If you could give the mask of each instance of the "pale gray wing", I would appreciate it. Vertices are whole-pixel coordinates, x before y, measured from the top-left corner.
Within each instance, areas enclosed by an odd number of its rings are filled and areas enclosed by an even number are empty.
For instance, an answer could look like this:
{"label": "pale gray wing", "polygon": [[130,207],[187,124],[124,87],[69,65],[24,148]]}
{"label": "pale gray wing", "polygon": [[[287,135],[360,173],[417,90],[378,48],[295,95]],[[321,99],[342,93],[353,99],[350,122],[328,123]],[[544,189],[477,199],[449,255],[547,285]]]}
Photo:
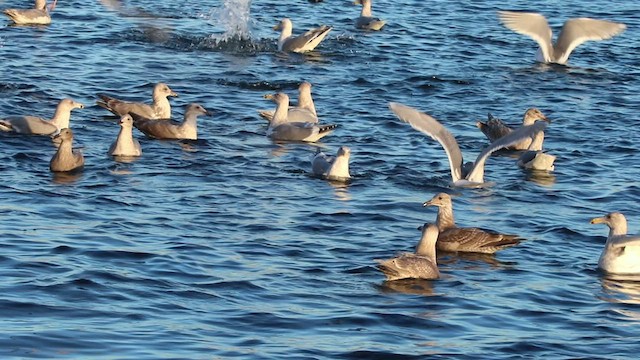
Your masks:
{"label": "pale gray wing", "polygon": [[391,102],[389,106],[391,110],[398,118],[407,123],[417,130],[428,135],[439,142],[443,147],[449,159],[451,174],[454,183],[462,178],[462,168],[463,158],[457,142],[451,133],[441,124],[434,118],[426,114],[408,106],[398,103]]}
{"label": "pale gray wing", "polygon": [[321,176],[328,172],[334,160],[334,157],[325,154],[321,152],[316,154],[312,160],[312,171],[314,175]]}
{"label": "pale gray wing", "polygon": [[11,116],[4,119],[5,125],[10,126],[10,131],[20,134],[43,135],[52,135],[58,131],[57,127],[49,121],[46,120],[39,117],[31,116]]}
{"label": "pale gray wing", "polygon": [[312,29],[298,36],[289,38],[283,43],[282,48],[283,51],[295,51],[310,46],[315,43],[316,46],[326,35],[332,28],[324,25],[316,29]]}
{"label": "pale gray wing", "polygon": [[270,130],[268,136],[275,140],[290,141],[302,141],[313,134],[314,130],[316,130],[312,124],[304,123],[285,123],[277,126]]}
{"label": "pale gray wing", "polygon": [[640,246],[640,236],[634,236],[630,235],[632,236],[627,236],[623,238],[617,240],[613,243],[614,247],[619,248],[619,247],[636,246]]}
{"label": "pale gray wing", "polygon": [[619,23],[609,21],[586,18],[569,19],[564,24],[554,48],[554,54],[556,59],[560,62],[566,62],[571,53],[576,47],[585,42],[591,40],[605,40],[621,33],[626,29],[626,25]]}
{"label": "pale gray wing", "polygon": [[511,132],[507,135],[493,142],[480,153],[475,161],[472,169],[467,176],[467,180],[474,182],[481,182],[484,174],[484,165],[488,157],[494,152],[502,148],[510,146],[526,138],[531,137],[540,131],[542,131],[546,128],[547,124],[541,121],[538,121],[531,125],[521,127]]}
{"label": "pale gray wing", "polygon": [[540,46],[545,61],[549,62],[553,51],[552,36],[552,31],[545,17],[540,14],[536,13],[505,11],[498,11],[498,15],[500,20],[504,26],[517,33],[528,36],[535,40]]}
{"label": "pale gray wing", "polygon": [[176,137],[178,133],[177,129],[178,125],[172,121],[162,120],[158,120],[146,119],[138,117],[133,114],[131,114],[134,119],[134,126],[146,135],[154,138],[161,139],[172,139]]}

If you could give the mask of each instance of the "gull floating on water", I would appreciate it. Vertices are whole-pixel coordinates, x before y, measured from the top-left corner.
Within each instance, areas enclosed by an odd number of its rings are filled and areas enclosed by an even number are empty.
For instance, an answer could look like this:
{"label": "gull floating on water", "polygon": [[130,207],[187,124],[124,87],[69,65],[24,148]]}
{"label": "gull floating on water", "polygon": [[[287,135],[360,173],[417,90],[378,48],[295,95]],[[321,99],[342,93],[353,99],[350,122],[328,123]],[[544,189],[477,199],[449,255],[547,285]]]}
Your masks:
{"label": "gull floating on water", "polygon": [[36,116],[11,116],[0,119],[0,130],[10,132],[21,134],[36,135],[52,135],[56,134],[62,129],[69,128],[71,112],[74,109],[83,109],[85,105],[68,98],[60,101],[57,107],[53,117],[50,121]]}
{"label": "gull floating on water", "polygon": [[[318,123],[319,121],[311,94],[311,89],[312,85],[308,82],[305,81],[300,84],[298,102],[297,106],[289,106],[287,120],[291,122],[301,122]],[[270,122],[272,120],[275,112],[275,110],[258,110],[259,114]]]}
{"label": "gull floating on water", "polygon": [[494,253],[505,248],[517,245],[520,241],[519,236],[498,233],[493,231],[474,227],[462,228],[456,227],[454,217],[451,196],[445,193],[440,193],[435,195],[432,199],[424,203],[423,206],[438,206],[438,212],[436,222],[439,232],[437,246],[439,250],[453,252]]}
{"label": "gull floating on water", "polygon": [[167,84],[163,83],[158,83],[154,86],[153,93],[153,103],[150,105],[139,102],[129,102],[117,99],[107,95],[101,94],[97,94],[101,99],[96,102],[97,105],[108,110],[114,114],[120,116],[130,113],[134,113],[139,116],[149,119],[171,119],[171,106],[168,99],[169,96],[176,97],[179,95],[171,90]]}
{"label": "gull floating on water", "polygon": [[[512,132],[513,130],[503,122],[503,121],[489,113],[488,116],[488,121],[484,123],[480,121],[476,122],[477,127],[481,130],[490,141],[493,142]],[[538,108],[529,108],[525,113],[523,117],[523,126],[531,125],[540,120],[550,123],[551,122]],[[534,139],[530,137],[528,137],[506,148],[510,150],[542,150],[542,142],[533,147],[530,147]]]}
{"label": "gull floating on water", "polygon": [[437,266],[436,255],[436,242],[439,236],[438,226],[427,223],[422,228],[422,235],[414,253],[402,253],[393,258],[385,260],[375,260],[379,263],[378,267],[386,276],[389,281],[409,278],[422,279],[438,279],[440,274]]}
{"label": "gull floating on water", "polygon": [[[518,158],[517,165],[528,170],[547,171],[553,171],[555,168],[554,164],[556,156],[546,153],[542,149],[542,145],[544,141],[544,131],[539,131],[533,136],[533,140],[528,150],[524,151]],[[532,150],[534,149],[540,149],[538,150]]]}
{"label": "gull floating on water", "polygon": [[481,152],[473,163],[470,162],[463,165],[463,158],[459,147],[453,135],[441,124],[434,118],[411,107],[397,103],[390,103],[389,106],[398,118],[408,123],[415,129],[420,131],[438,141],[443,147],[448,157],[449,161],[453,186],[475,187],[484,186],[484,171],[485,163],[491,153],[514,144],[544,129],[546,124],[541,122],[537,122],[528,126],[524,126],[493,142]]}
{"label": "gull floating on water", "polygon": [[361,15],[356,20],[355,26],[359,29],[374,30],[380,30],[384,26],[386,22],[376,17],[372,17],[371,0],[355,0],[354,5],[362,5]]}
{"label": "gull floating on water", "polygon": [[312,170],[313,174],[329,180],[340,181],[348,181],[350,178],[349,169],[350,147],[343,146],[338,149],[336,156],[329,156],[320,151],[312,160]]}
{"label": "gull floating on water", "polygon": [[157,119],[149,119],[136,115],[138,114],[131,113],[134,120],[134,126],[146,135],[153,138],[160,139],[178,139],[197,140],[197,117],[200,115],[212,115],[205,109],[201,105],[194,103],[187,105],[182,122],[176,122],[171,120]]}
{"label": "gull floating on water", "polygon": [[50,11],[52,13],[58,1],[56,0],[47,8],[46,0],[35,0],[34,8],[28,9],[6,9],[2,12],[6,15],[17,25],[46,25],[51,23]]}
{"label": "gull floating on water", "polygon": [[289,97],[283,93],[277,93],[273,95],[266,95],[265,98],[273,100],[276,104],[276,111],[267,131],[267,136],[274,140],[281,141],[296,141],[315,142],[332,132],[338,125],[334,124],[324,125],[320,125],[312,123],[298,122],[292,122],[288,121],[288,117]]}
{"label": "gull floating on water", "polygon": [[626,29],[626,25],[609,21],[586,18],[580,18],[570,19],[565,22],[555,44],[552,43],[552,31],[543,15],[536,13],[505,11],[498,11],[499,17],[504,26],[517,33],[529,36],[539,44],[539,49],[536,56],[536,61],[548,63],[566,64],[571,53],[576,47],[589,40],[605,40],[621,33]]}
{"label": "gull floating on water", "polygon": [[67,172],[79,169],[84,166],[84,159],[82,153],[79,151],[74,151],[72,147],[73,139],[73,132],[68,127],[60,131],[54,138],[61,141],[57,151],[50,161],[50,170],[53,172]]}
{"label": "gull floating on water", "polygon": [[598,217],[591,220],[591,224],[599,224],[603,223],[608,225],[610,229],[606,243],[599,259],[598,266],[603,270],[610,273],[621,274],[640,274],[640,235],[627,235],[627,222],[625,216],[618,212],[612,212],[603,217]]}
{"label": "gull floating on water", "polygon": [[298,36],[292,36],[292,30],[293,26],[291,20],[287,18],[283,18],[279,24],[274,27],[274,30],[280,30],[281,32],[278,42],[278,51],[302,53],[310,51],[316,48],[320,43],[332,29],[330,26],[323,25],[317,28],[308,31]]}
{"label": "gull floating on water", "polygon": [[108,153],[112,156],[141,156],[142,152],[140,144],[138,140],[133,138],[132,130],[133,128],[133,118],[128,113],[119,119],[120,130],[116,140],[111,145]]}

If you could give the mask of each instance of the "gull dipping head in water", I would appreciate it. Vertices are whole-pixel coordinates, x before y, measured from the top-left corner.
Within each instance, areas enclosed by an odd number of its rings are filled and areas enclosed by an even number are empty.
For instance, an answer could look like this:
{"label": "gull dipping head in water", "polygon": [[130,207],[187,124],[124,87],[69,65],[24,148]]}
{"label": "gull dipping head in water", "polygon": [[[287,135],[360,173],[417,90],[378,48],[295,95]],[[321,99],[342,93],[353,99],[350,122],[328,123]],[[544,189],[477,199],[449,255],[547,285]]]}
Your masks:
{"label": "gull dipping head in water", "polygon": [[312,160],[312,171],[315,176],[318,176],[328,180],[339,181],[347,181],[350,179],[349,168],[349,160],[351,151],[349,147],[343,146],[338,149],[336,156],[329,156],[320,151]]}
{"label": "gull dipping head in water", "polygon": [[518,244],[520,240],[518,236],[498,233],[494,231],[475,227],[460,228],[455,225],[451,196],[445,193],[440,193],[435,195],[432,199],[423,203],[423,206],[438,206],[438,212],[436,222],[439,232],[437,246],[438,250],[453,252],[494,253],[498,251]]}
{"label": "gull dipping head in water", "polygon": [[440,275],[437,264],[436,257],[436,242],[438,239],[438,227],[433,224],[425,223],[422,229],[422,235],[414,253],[402,253],[393,258],[385,260],[377,260],[379,269],[384,273],[389,281],[411,278],[418,279],[437,279]]}
{"label": "gull dipping head in water", "polygon": [[[310,82],[305,81],[300,84],[298,89],[299,91],[298,104],[295,106],[289,106],[287,120],[291,122],[301,122],[318,123],[319,121],[317,116],[314,102],[311,95],[311,90],[312,86]],[[268,121],[272,121],[275,111],[276,110],[258,110],[259,114]]]}
{"label": "gull dipping head in water", "polygon": [[276,141],[294,141],[315,142],[332,132],[338,125],[333,124],[327,125],[321,125],[312,123],[300,122],[292,122],[288,120],[289,97],[283,93],[278,93],[271,95],[265,95],[265,99],[270,99],[276,103],[276,109],[273,118],[270,122],[267,131],[267,136]]}
{"label": "gull dipping head in water", "polygon": [[503,25],[515,32],[531,37],[539,44],[539,49],[535,59],[540,62],[547,63],[566,64],[572,51],[578,46],[589,40],[605,40],[621,33],[626,29],[626,25],[609,21],[586,18],[580,18],[570,19],[565,22],[556,42],[552,44],[552,31],[543,15],[536,13],[508,11],[499,11],[498,16]]}
{"label": "gull dipping head in water", "polygon": [[287,18],[283,18],[279,24],[274,27],[274,30],[279,30],[281,33],[278,42],[278,51],[302,53],[310,51],[316,48],[332,29],[330,26],[323,25],[317,28],[308,31],[298,36],[292,36],[292,30],[293,26],[291,20]]}
{"label": "gull dipping head in water", "polygon": [[492,153],[500,149],[513,145],[526,138],[530,137],[537,132],[544,130],[546,124],[542,122],[537,122],[531,125],[524,126],[493,142],[481,152],[473,163],[471,162],[464,164],[462,154],[456,140],[448,130],[434,118],[411,107],[397,103],[390,103],[389,106],[398,118],[408,123],[415,129],[431,137],[439,142],[443,147],[448,157],[450,166],[453,186],[470,187],[479,187],[486,186],[484,179],[484,172],[485,162]]}
{"label": "gull dipping head in water", "polygon": [[371,0],[355,0],[354,5],[362,5],[361,16],[357,18],[355,23],[355,27],[359,29],[372,30],[380,30],[384,26],[386,22],[378,18],[372,16],[372,5]]}
{"label": "gull dipping head in water", "polygon": [[154,87],[152,97],[154,102],[150,105],[139,102],[128,102],[103,94],[98,94],[101,100],[96,101],[97,105],[109,111],[118,116],[123,116],[130,113],[149,119],[171,119],[171,106],[167,97],[178,97],[177,93],[170,89],[168,85],[164,83],[157,83]]}
{"label": "gull dipping head in water", "polygon": [[[507,135],[514,130],[508,126],[500,119],[488,113],[488,119],[486,123],[479,121],[475,124],[491,142],[495,141]],[[551,120],[546,116],[537,108],[528,108],[523,117],[523,126],[531,125],[540,120],[551,124]],[[539,148],[531,148],[532,138],[528,137],[506,148],[510,150],[542,150],[542,143],[539,144]]]}
{"label": "gull dipping head in water", "polygon": [[138,140],[133,138],[132,130],[133,126],[133,118],[128,113],[119,119],[120,130],[116,140],[111,145],[108,153],[112,156],[141,156],[142,152],[140,144]]}
{"label": "gull dipping head in water", "polygon": [[60,131],[60,133],[53,138],[61,141],[57,151],[50,161],[50,170],[53,172],[67,172],[79,169],[84,166],[84,159],[82,153],[79,151],[74,151],[72,147],[73,139],[73,134],[72,129],[66,128]]}
{"label": "gull dipping head in water", "polygon": [[56,134],[62,129],[70,127],[70,118],[72,109],[83,109],[84,105],[71,99],[67,98],[60,101],[57,106],[55,113],[51,120],[47,120],[36,116],[11,116],[0,119],[0,131],[13,132],[18,134],[35,135],[52,135]]}
{"label": "gull dipping head in water", "polygon": [[137,114],[131,113],[134,120],[134,126],[146,135],[152,138],[161,139],[176,139],[197,140],[197,117],[201,115],[208,116],[212,114],[200,105],[195,103],[187,104],[182,123],[170,120],[150,119],[138,116]]}
{"label": "gull dipping head in water", "polygon": [[54,10],[57,3],[57,0],[56,0],[47,8],[46,0],[35,0],[34,8],[28,9],[6,9],[2,12],[9,17],[16,25],[47,25],[51,23],[50,13]]}
{"label": "gull dipping head in water", "polygon": [[627,222],[625,216],[618,212],[612,212],[603,217],[594,218],[589,222],[592,224],[606,224],[610,229],[605,245],[598,262],[598,267],[609,273],[620,274],[640,274],[640,235],[627,235]]}

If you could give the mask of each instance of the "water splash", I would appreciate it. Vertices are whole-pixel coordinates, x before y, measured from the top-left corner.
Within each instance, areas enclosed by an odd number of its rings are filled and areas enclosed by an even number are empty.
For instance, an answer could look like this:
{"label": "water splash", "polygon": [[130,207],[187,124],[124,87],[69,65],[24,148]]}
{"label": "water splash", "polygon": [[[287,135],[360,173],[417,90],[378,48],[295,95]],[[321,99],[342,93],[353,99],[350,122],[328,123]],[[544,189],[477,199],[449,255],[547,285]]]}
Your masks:
{"label": "water splash", "polygon": [[212,38],[219,42],[225,42],[235,40],[249,40],[251,36],[250,27],[250,10],[251,0],[224,0],[221,6],[212,10],[210,17],[210,21],[212,21],[212,25],[221,30],[222,34],[213,34]]}

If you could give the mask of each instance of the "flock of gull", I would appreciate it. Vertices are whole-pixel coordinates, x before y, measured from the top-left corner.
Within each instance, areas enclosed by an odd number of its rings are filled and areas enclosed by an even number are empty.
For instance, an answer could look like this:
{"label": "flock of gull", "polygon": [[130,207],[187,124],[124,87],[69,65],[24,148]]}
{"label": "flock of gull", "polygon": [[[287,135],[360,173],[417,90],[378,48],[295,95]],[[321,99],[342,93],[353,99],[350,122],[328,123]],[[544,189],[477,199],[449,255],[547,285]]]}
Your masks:
{"label": "flock of gull", "polygon": [[[544,131],[550,121],[540,110],[533,108],[526,110],[521,127],[511,128],[490,113],[486,122],[478,122],[477,126],[491,143],[479,153],[474,162],[465,162],[455,137],[435,118],[414,108],[398,103],[389,103],[389,109],[401,120],[440,143],[449,159],[452,186],[481,187],[489,185],[484,179],[485,163],[491,154],[501,149],[518,152],[518,166],[535,171],[553,171],[556,157],[543,151]],[[455,222],[451,195],[440,193],[422,205],[438,207],[438,212],[435,224],[426,223],[421,227],[422,235],[414,253],[402,253],[392,259],[378,260],[378,268],[391,280],[408,278],[435,279],[439,277],[436,250],[450,252],[492,253],[518,244],[522,240],[518,237],[476,227],[458,227]],[[133,126],[149,137],[157,139],[194,140],[198,138],[196,117],[210,114],[203,106],[193,103],[186,106],[183,121],[171,121],[171,107],[168,97],[179,96],[167,84],[157,83],[153,90],[151,104],[127,101],[103,94],[98,95],[97,105],[120,117],[120,131],[107,152],[114,157],[135,157],[143,155],[140,143],[133,136]],[[586,18],[569,19],[565,22],[556,42],[552,43],[552,31],[543,15],[535,13],[508,11],[498,11],[498,17],[504,26],[516,32],[530,37],[539,44],[537,62],[566,64],[572,51],[585,41],[608,39],[624,31],[626,25],[609,21]],[[311,94],[311,83],[303,82],[299,87],[298,103],[292,106],[286,93],[264,95],[276,105],[274,110],[258,110],[259,114],[269,122],[266,136],[277,142],[315,142],[328,135],[338,127],[334,124],[320,124]],[[70,99],[63,99],[59,103],[52,118],[48,120],[34,116],[12,116],[0,117],[0,130],[19,134],[52,136],[57,149],[49,164],[51,172],[68,172],[80,170],[85,163],[81,152],[73,149],[73,132],[69,127],[71,111],[85,106]],[[608,273],[623,274],[640,274],[640,236],[627,235],[627,223],[623,213],[613,212],[605,216],[592,219],[591,224],[606,224],[611,229],[598,263],[599,267]],[[304,53],[315,49],[333,28],[324,25],[294,37],[292,20],[285,18],[273,29],[281,32],[277,43],[278,51]],[[333,181],[349,181],[349,147],[341,146],[334,157],[318,152],[312,159],[311,170],[314,175]],[[46,0],[35,0],[34,9],[7,9],[3,12],[17,25],[48,25],[57,0],[47,7]],[[379,31],[386,22],[372,15],[371,0],[355,0],[356,4],[362,5],[361,15],[355,21],[356,28],[368,31]]]}

